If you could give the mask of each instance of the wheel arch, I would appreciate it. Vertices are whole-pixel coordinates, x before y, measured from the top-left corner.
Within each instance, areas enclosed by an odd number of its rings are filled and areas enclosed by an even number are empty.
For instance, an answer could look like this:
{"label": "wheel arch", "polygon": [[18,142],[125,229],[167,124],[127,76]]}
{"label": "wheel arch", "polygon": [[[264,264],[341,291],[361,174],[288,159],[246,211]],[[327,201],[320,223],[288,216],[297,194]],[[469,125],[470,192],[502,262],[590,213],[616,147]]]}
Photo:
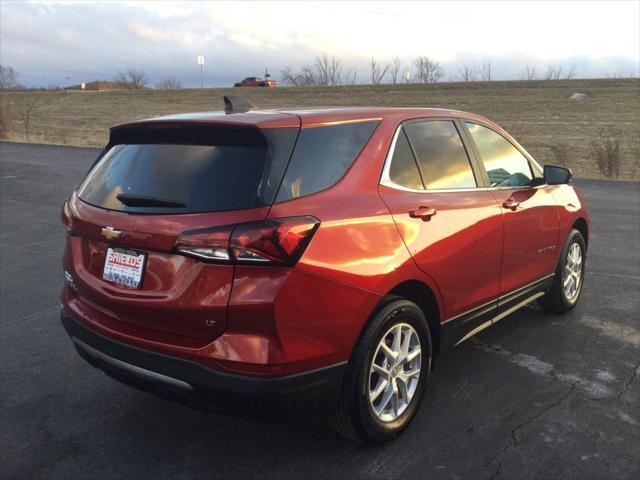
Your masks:
{"label": "wheel arch", "polygon": [[397,285],[390,290],[376,306],[372,314],[373,315],[383,307],[390,302],[401,298],[411,301],[417,305],[424,314],[428,324],[431,336],[432,346],[434,358],[438,356],[440,352],[441,336],[441,314],[437,299],[435,294],[429,286],[421,281],[417,280],[408,280]]}
{"label": "wheel arch", "polygon": [[586,246],[588,247],[589,239],[589,228],[587,222],[584,218],[580,217],[573,223],[572,228],[578,230],[584,238]]}

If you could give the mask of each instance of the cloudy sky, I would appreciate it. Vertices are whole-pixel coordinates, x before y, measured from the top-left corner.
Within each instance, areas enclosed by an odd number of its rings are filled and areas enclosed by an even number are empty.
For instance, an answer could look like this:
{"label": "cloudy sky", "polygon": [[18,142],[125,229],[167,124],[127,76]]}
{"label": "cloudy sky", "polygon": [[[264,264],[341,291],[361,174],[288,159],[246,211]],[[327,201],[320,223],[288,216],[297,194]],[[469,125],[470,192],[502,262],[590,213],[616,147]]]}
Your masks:
{"label": "cloudy sky", "polygon": [[395,55],[403,59],[406,70],[415,56],[425,55],[439,61],[445,70],[445,79],[456,79],[462,65],[491,61],[495,79],[517,78],[525,65],[535,65],[540,74],[550,65],[575,66],[578,77],[637,76],[640,68],[640,1],[567,2],[359,2],[109,2],[26,2],[0,0],[0,63],[11,66],[20,72],[19,81],[28,86],[61,85],[114,77],[118,70],[134,67],[144,69],[152,84],[169,76],[181,80],[185,86],[198,86],[200,81],[196,55],[205,56],[205,83],[210,86],[222,86],[248,75],[261,75],[267,67],[277,80],[283,67],[312,63],[315,56],[325,54],[337,56],[347,69],[358,71],[360,81],[366,81],[371,55],[386,63]]}

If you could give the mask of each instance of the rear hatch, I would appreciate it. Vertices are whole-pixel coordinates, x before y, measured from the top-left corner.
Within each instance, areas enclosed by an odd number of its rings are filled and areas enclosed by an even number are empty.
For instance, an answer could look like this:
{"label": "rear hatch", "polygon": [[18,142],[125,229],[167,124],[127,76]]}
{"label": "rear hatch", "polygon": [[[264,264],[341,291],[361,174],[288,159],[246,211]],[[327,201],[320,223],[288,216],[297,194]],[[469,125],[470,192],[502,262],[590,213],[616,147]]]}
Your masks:
{"label": "rear hatch", "polygon": [[70,234],[65,268],[73,272],[79,303],[96,318],[131,332],[150,331],[152,337],[191,346],[204,345],[220,335],[226,328],[226,310],[233,279],[233,265],[210,258],[205,263],[195,255],[178,254],[177,243],[191,232],[227,230],[223,226],[265,219],[275,196],[294,145],[299,128],[299,118],[291,117],[294,126],[279,128],[259,128],[255,125],[203,124],[184,122],[151,122],[118,127],[112,130],[110,142],[66,207]]}

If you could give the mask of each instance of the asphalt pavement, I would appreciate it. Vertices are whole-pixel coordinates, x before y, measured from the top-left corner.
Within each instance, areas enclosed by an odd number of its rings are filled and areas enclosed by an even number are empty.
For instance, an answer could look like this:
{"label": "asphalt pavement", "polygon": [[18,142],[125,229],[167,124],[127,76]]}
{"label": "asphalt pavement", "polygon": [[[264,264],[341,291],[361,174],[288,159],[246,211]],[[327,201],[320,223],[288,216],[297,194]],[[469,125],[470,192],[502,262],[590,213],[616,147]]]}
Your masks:
{"label": "asphalt pavement", "polygon": [[60,221],[60,208],[65,198],[77,185],[98,153],[96,149],[0,143],[0,477],[10,479],[242,478],[247,479],[417,478],[522,479],[640,479],[640,183],[576,180],[593,217],[585,287],[580,304],[566,316],[549,315],[534,306],[522,310],[440,357],[419,413],[410,428],[392,444],[372,448],[350,442],[335,434],[322,417],[290,423],[257,423],[190,409],[116,383],[80,358],[59,323],[59,296],[62,283],[61,260],[65,233]]}

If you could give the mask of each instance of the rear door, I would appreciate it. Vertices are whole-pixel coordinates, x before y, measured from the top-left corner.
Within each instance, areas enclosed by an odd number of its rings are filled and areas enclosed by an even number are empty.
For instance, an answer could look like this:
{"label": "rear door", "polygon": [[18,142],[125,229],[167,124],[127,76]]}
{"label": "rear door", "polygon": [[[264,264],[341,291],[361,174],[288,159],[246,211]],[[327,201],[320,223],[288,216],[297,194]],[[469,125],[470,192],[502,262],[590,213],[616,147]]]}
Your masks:
{"label": "rear door", "polygon": [[504,250],[501,263],[500,288],[500,295],[510,295],[521,288],[523,290],[514,297],[514,301],[527,296],[527,287],[536,290],[536,285],[529,285],[544,278],[554,271],[558,249],[558,214],[556,202],[551,192],[551,187],[544,185],[532,186],[534,178],[542,176],[536,165],[531,162],[510,140],[487,125],[468,121],[465,124],[477,153],[492,194],[501,207],[504,217]]}
{"label": "rear door", "polygon": [[[467,325],[460,325],[460,331],[468,331],[474,327],[473,323],[492,316],[499,290],[499,272],[502,247],[502,217],[500,208],[490,191],[477,189],[478,182],[473,166],[474,157],[464,146],[460,133],[461,126],[456,119],[427,119],[403,123],[397,130],[385,166],[379,191],[392,214],[407,247],[419,268],[432,278],[440,290],[444,305],[443,319],[458,317]],[[462,318],[472,310],[476,312],[467,318]]]}

